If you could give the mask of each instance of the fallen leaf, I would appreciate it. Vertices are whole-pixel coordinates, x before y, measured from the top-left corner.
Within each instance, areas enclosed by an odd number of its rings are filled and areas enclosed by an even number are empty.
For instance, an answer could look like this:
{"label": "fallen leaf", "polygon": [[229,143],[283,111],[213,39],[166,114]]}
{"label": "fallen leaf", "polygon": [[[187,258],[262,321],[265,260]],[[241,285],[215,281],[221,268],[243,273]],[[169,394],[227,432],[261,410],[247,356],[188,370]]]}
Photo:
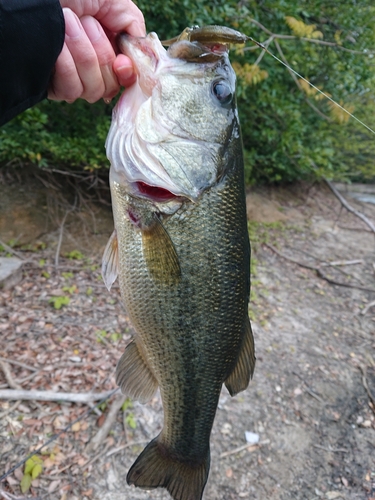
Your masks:
{"label": "fallen leaf", "polygon": [[366,428],[370,428],[371,426],[372,425],[370,420],[365,420],[361,425],[361,427]]}
{"label": "fallen leaf", "polygon": [[346,487],[348,487],[349,484],[347,479],[346,478],[342,476],[341,479],[342,484]]}
{"label": "fallen leaf", "polygon": [[49,468],[53,467],[55,464],[55,462],[53,458],[49,457],[44,461],[44,467],[48,469]]}
{"label": "fallen leaf", "polygon": [[14,471],[14,475],[18,481],[21,481],[23,477],[23,473],[21,469],[19,468]]}
{"label": "fallen leaf", "polygon": [[329,500],[334,500],[338,498],[342,498],[342,494],[340,492],[334,491],[330,491],[326,493],[326,498]]}
{"label": "fallen leaf", "polygon": [[19,480],[16,479],[11,476],[8,476],[6,480],[10,486],[14,486],[19,484]]}
{"label": "fallen leaf", "polygon": [[30,474],[24,474],[21,481],[20,485],[22,493],[27,493],[30,488],[32,480]]}
{"label": "fallen leaf", "polygon": [[77,432],[81,429],[81,425],[80,422],[76,422],[76,423],[72,425],[71,429],[73,432]]}
{"label": "fallen leaf", "polygon": [[104,423],[106,418],[105,414],[102,414],[97,420],[97,425],[98,427],[102,427]]}
{"label": "fallen leaf", "polygon": [[59,485],[61,482],[61,480],[55,480],[51,482],[48,488],[48,492],[51,493],[56,490]]}
{"label": "fallen leaf", "polygon": [[38,419],[27,419],[22,421],[24,425],[29,426],[34,426],[41,425],[41,421]]}

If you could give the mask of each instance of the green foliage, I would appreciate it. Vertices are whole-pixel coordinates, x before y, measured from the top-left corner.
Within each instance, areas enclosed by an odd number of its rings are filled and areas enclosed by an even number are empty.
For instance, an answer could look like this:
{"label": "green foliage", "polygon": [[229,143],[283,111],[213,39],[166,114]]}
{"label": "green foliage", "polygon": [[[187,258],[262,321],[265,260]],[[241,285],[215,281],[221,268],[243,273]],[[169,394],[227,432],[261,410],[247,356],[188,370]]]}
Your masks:
{"label": "green foliage", "polygon": [[137,425],[136,422],[135,417],[133,413],[128,413],[125,418],[125,422],[131,429],[135,430]]}
{"label": "green foliage", "polygon": [[[375,36],[374,24],[375,6],[372,0],[333,2],[318,0],[271,0],[265,3],[257,0],[216,0],[212,2],[184,0],[156,0],[152,2],[137,0],[138,4],[145,16],[148,31],[156,31],[161,39],[167,39],[181,32],[186,26],[216,24],[233,27],[264,43],[270,35],[260,28],[261,24],[271,32],[292,37],[277,40],[283,56],[297,72],[347,108],[371,127],[375,128],[375,68],[374,64]],[[291,182],[299,179],[324,176],[344,180],[370,180],[375,178],[375,140],[371,134],[298,78],[298,86],[287,69],[268,54],[260,59],[261,49],[251,50],[254,46],[250,43],[231,52],[231,59],[238,75],[238,103],[243,135],[247,183],[276,182]],[[19,116],[0,130],[0,164],[33,163],[43,167],[56,166],[60,168],[92,170],[109,167],[105,157],[104,144],[109,127],[112,107],[101,102],[91,105],[79,100],[73,104],[44,102]],[[280,58],[277,46],[273,40],[268,49]],[[368,55],[357,53],[366,50]]]}
{"label": "green foliage", "polygon": [[66,257],[72,260],[81,260],[85,257],[84,256],[81,252],[77,250],[74,250],[66,254]]}
{"label": "green foliage", "polygon": [[63,278],[66,279],[73,278],[74,276],[75,275],[71,272],[63,272],[61,273]]}
{"label": "green foliage", "polygon": [[69,305],[70,301],[70,297],[68,296],[55,296],[50,298],[49,298],[48,302],[53,305],[54,308],[58,310],[65,306]]}
{"label": "green foliage", "polygon": [[98,343],[102,343],[105,342],[107,334],[107,331],[105,330],[97,330],[95,333],[96,340]]}
{"label": "green foliage", "polygon": [[133,406],[132,402],[130,398],[126,398],[121,408],[122,408],[122,411],[126,411],[128,409],[133,407]]}
{"label": "green foliage", "polygon": [[[374,151],[374,138],[353,120],[339,120],[336,107],[331,106],[326,98],[321,98],[318,92],[307,92],[303,84],[300,90],[287,69],[266,53],[259,65],[269,75],[257,85],[250,86],[243,78],[239,78],[238,89],[238,102],[244,140],[247,182],[288,182],[303,178],[325,176],[329,178],[352,179],[355,171],[358,177],[375,177],[375,170],[371,155],[365,156],[365,150]],[[375,80],[374,66],[371,57],[344,51],[339,48],[300,40],[301,34],[306,38],[321,37],[315,31],[322,33],[324,42],[337,43],[340,38],[342,46],[359,51],[375,49],[375,33],[372,20],[375,13],[373,3],[367,1],[355,6],[348,2],[333,4],[320,1],[269,1],[265,10],[255,0],[247,3],[248,15],[242,15],[237,28],[263,43],[269,36],[249,20],[253,18],[274,33],[285,35],[297,35],[288,25],[301,30],[299,35],[292,39],[279,39],[278,43],[286,60],[299,73],[336,100],[353,109],[356,115],[369,125],[374,125],[374,100]],[[233,60],[241,65],[253,64],[259,56],[259,51],[237,51]],[[271,43],[268,49],[277,56],[281,57],[275,44]],[[353,133],[358,141],[353,140]],[[319,111],[312,109],[311,104]]]}
{"label": "green foliage", "polygon": [[101,167],[107,164],[104,147],[105,140],[110,123],[111,109],[101,101],[93,106],[83,101],[78,101],[72,105],[60,102],[49,102],[45,101],[33,108],[26,111],[0,129],[0,164],[5,163],[19,164],[32,163],[42,167],[57,165],[71,168],[76,167],[90,171]]}
{"label": "green foliage", "polygon": [[71,285],[73,286],[68,287],[70,286],[65,286],[61,289],[65,292],[69,293],[71,295],[77,291],[77,286],[75,285]]}
{"label": "green foliage", "polygon": [[40,476],[43,470],[43,460],[36,455],[34,455],[26,461],[25,465],[24,474],[21,480],[20,485],[22,493],[27,493],[30,488],[32,481]]}
{"label": "green foliage", "polygon": [[135,430],[137,425],[134,413],[127,411],[133,407],[132,401],[128,398],[124,401],[124,402],[122,406],[122,410],[124,413],[124,424],[127,424],[131,429]]}

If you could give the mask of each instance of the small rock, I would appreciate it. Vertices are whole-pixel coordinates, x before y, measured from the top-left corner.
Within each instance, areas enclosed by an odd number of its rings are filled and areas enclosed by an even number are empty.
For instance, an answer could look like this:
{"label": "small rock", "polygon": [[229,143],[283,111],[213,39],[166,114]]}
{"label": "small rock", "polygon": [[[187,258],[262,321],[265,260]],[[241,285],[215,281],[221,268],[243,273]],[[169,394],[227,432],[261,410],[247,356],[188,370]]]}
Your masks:
{"label": "small rock", "polygon": [[221,433],[225,435],[230,433],[232,429],[232,428],[231,424],[227,423],[224,423],[224,424],[221,429]]}
{"label": "small rock", "polygon": [[82,361],[82,358],[78,356],[72,356],[68,358],[70,359],[69,360],[73,362],[77,362],[78,363]]}
{"label": "small rock", "polygon": [[254,444],[254,445],[258,443],[260,438],[259,435],[259,434],[248,431],[245,431],[245,434],[246,442],[250,444]]}
{"label": "small rock", "polygon": [[111,468],[108,472],[107,477],[107,482],[108,488],[110,491],[116,489],[116,484],[118,481],[118,479],[114,470],[112,469]]}
{"label": "small rock", "polygon": [[17,258],[13,257],[0,257],[0,289],[4,289],[8,290],[18,284],[22,279],[22,269],[23,261]]}
{"label": "small rock", "polygon": [[330,491],[325,494],[327,500],[334,500],[340,498],[342,498],[342,494],[340,492],[336,491]]}

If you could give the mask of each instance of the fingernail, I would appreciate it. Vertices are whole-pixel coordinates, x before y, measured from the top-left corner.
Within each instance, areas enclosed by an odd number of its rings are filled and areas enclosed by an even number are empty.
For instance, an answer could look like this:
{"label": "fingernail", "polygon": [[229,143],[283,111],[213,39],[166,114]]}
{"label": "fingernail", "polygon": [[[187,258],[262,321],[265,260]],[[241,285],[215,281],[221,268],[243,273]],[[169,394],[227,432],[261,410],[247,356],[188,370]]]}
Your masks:
{"label": "fingernail", "polygon": [[131,77],[134,73],[134,70],[132,65],[125,65],[118,68],[117,68],[116,72],[121,75],[122,78],[127,78]]}
{"label": "fingernail", "polygon": [[82,24],[87,35],[91,42],[95,42],[102,36],[102,32],[100,28],[100,25],[93,17],[89,16],[85,16],[82,20]]}
{"label": "fingernail", "polygon": [[63,9],[65,21],[65,34],[71,38],[76,38],[80,36],[82,31],[82,27],[80,22],[78,18],[74,12],[70,9],[69,8],[65,8]]}

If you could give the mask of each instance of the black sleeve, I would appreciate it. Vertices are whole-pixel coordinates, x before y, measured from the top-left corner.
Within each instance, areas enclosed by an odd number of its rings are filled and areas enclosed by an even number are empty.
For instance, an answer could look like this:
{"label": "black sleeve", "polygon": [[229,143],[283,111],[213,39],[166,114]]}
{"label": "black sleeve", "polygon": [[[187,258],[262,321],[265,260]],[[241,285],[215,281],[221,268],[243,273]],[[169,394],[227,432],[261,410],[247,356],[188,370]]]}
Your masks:
{"label": "black sleeve", "polygon": [[4,124],[19,113],[41,101],[46,97],[48,85],[55,62],[63,47],[65,27],[62,9],[58,0],[0,0],[0,125]]}

